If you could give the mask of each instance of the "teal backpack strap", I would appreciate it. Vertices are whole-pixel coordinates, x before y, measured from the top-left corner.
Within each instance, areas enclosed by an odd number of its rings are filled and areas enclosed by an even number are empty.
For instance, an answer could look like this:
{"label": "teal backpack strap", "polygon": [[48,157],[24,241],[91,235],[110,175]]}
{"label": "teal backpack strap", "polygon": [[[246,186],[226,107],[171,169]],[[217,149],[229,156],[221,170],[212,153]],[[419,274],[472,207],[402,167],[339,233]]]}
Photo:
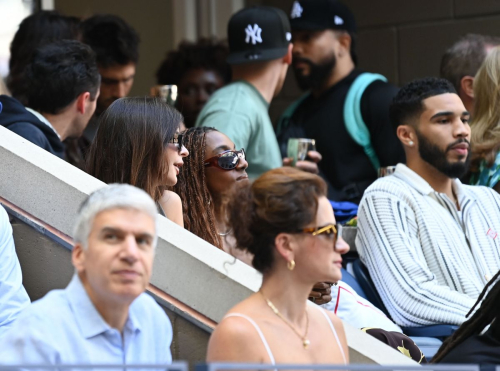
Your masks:
{"label": "teal backpack strap", "polygon": [[379,80],[387,82],[387,79],[383,76],[379,74],[369,73],[362,73],[355,79],[348,92],[344,105],[344,120],[346,128],[353,140],[363,148],[365,153],[369,158],[376,171],[378,171],[380,164],[379,160],[372,145],[370,133],[363,119],[361,111],[361,101],[363,93],[369,85],[375,81]]}
{"label": "teal backpack strap", "polygon": [[278,121],[276,132],[276,134],[280,134],[281,130],[285,129],[289,122],[295,111],[298,107],[310,94],[311,93],[307,92],[300,97],[289,106],[287,107],[280,117]]}

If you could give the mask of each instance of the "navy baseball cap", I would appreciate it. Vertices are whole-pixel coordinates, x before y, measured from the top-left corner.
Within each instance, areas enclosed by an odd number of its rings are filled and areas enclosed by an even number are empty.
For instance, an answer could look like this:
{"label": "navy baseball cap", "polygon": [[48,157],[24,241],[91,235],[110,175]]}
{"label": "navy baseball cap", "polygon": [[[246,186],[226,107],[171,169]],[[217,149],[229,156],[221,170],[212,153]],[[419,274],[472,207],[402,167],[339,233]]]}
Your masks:
{"label": "navy baseball cap", "polygon": [[286,13],[279,9],[262,5],[243,9],[233,15],[229,21],[227,30],[228,34],[228,41],[230,53],[226,61],[231,64],[240,64],[259,61],[266,61],[281,58],[286,55],[291,39],[291,27]]}
{"label": "navy baseball cap", "polygon": [[298,0],[293,3],[290,15],[290,22],[292,30],[323,30],[330,29],[347,31],[349,33],[356,33],[356,24],[354,16],[347,6],[337,0]]}

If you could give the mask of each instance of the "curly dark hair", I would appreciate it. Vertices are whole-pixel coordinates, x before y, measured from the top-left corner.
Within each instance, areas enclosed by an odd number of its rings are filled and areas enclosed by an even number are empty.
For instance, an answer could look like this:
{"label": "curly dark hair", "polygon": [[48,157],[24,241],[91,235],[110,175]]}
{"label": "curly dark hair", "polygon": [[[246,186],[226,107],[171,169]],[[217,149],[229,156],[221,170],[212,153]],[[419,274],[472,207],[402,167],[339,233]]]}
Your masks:
{"label": "curly dark hair", "polygon": [[100,85],[100,77],[96,62],[94,53],[89,46],[75,40],[64,40],[37,48],[32,61],[25,69],[26,85],[26,102],[29,107],[39,112],[52,114],[56,114],[66,107],[84,92],[89,92],[91,101],[95,99]]}
{"label": "curly dark hair", "polygon": [[214,203],[207,186],[205,174],[205,165],[206,133],[218,130],[208,127],[194,127],[183,132],[183,144],[190,153],[188,157],[184,158],[184,164],[182,170],[179,175],[177,184],[173,187],[173,191],[179,195],[182,201],[183,211],[184,227],[201,238],[222,250],[222,241],[217,231],[214,209]]}
{"label": "curly dark hair", "polygon": [[237,242],[237,248],[247,251],[254,255],[252,264],[260,273],[265,273],[272,269],[274,262],[275,237],[281,233],[294,233],[298,230],[303,228],[315,220],[318,208],[319,198],[326,195],[327,189],[326,184],[321,177],[290,167],[283,167],[267,171],[252,183],[237,186],[228,204],[227,218]]}
{"label": "curly dark hair", "polygon": [[161,64],[156,74],[157,83],[162,85],[169,84],[177,85],[188,70],[201,68],[214,71],[221,77],[226,85],[231,79],[231,70],[226,61],[229,51],[226,43],[214,39],[202,38],[196,43],[187,41],[181,42],[176,50],[168,52],[166,58]]}
{"label": "curly dark hair", "polygon": [[447,80],[442,78],[428,77],[427,78],[417,79],[403,86],[394,98],[389,109],[390,111],[390,116],[394,129],[396,130],[398,126],[408,124],[408,120],[412,119],[420,115],[424,111],[423,100],[434,96],[448,93],[452,93],[456,94],[456,91],[452,84]]}
{"label": "curly dark hair", "polygon": [[26,104],[26,79],[24,74],[26,67],[32,60],[36,49],[45,45],[62,40],[77,40],[81,37],[79,28],[80,22],[79,18],[63,16],[58,11],[40,11],[25,18],[21,23],[18,30],[15,35],[10,46],[9,74],[6,83],[13,97]]}
{"label": "curly dark hair", "polygon": [[115,15],[105,14],[100,14],[91,17],[82,22],[83,42],[90,46],[96,54],[97,58],[97,62],[100,67],[106,68],[115,65],[126,65],[130,63],[137,64],[139,57],[139,45],[140,39],[138,33],[126,22],[121,18]]}

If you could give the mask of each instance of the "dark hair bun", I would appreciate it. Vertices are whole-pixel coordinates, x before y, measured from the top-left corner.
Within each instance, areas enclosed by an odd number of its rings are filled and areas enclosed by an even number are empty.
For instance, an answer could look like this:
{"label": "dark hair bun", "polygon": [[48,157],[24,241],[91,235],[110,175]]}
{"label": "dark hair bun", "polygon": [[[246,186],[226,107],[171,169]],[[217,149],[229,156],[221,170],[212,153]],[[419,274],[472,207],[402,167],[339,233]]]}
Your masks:
{"label": "dark hair bun", "polygon": [[315,220],[319,198],[326,195],[326,184],[319,176],[288,167],[283,167],[266,172],[252,184],[245,184],[236,187],[228,204],[228,223],[231,227],[237,242],[237,248],[249,251],[254,257],[252,265],[263,274],[273,266],[275,239],[279,233],[292,233],[306,226]]}

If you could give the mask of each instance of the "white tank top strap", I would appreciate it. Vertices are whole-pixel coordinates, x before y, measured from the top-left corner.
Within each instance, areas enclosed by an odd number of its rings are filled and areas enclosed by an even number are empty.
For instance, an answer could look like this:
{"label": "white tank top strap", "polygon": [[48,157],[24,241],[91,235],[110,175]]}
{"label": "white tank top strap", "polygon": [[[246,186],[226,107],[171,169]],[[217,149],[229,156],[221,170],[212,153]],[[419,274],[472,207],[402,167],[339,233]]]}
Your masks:
{"label": "white tank top strap", "polygon": [[268,344],[261,330],[255,321],[251,318],[243,314],[237,313],[229,313],[222,319],[230,317],[240,317],[245,319],[252,324],[255,329],[259,335],[266,350],[268,354],[270,360],[270,364],[275,365],[275,360]]}
{"label": "white tank top strap", "polygon": [[317,307],[324,316],[326,319],[329,325],[338,344],[338,346],[344,361],[344,364],[348,364],[347,363],[344,351],[339,339],[338,335],[332,322],[325,310],[320,307],[316,305],[313,305]]}

